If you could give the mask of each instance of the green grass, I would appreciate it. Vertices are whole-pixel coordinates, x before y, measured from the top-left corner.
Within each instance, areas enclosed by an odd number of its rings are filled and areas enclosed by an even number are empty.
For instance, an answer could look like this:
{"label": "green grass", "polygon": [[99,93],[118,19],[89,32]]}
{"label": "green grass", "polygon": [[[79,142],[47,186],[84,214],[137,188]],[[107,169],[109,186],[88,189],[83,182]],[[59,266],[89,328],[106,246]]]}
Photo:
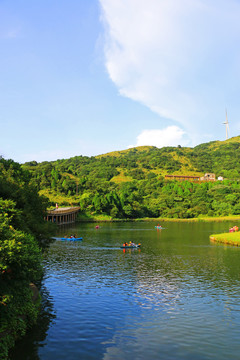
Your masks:
{"label": "green grass", "polygon": [[232,233],[228,233],[214,234],[210,235],[210,240],[215,242],[227,244],[238,246],[240,246],[240,232],[236,232]]}
{"label": "green grass", "polygon": [[225,216],[213,217],[201,215],[196,219],[199,221],[235,221],[240,220],[240,216],[238,215],[229,215]]}
{"label": "green grass", "polygon": [[161,217],[157,218],[147,218],[149,217],[141,218],[134,218],[136,219],[128,218],[112,218],[111,216],[103,214],[99,214],[93,213],[94,214],[86,213],[79,213],[77,221],[102,222],[100,221],[107,222],[105,221],[114,222],[120,221],[125,222],[127,221],[132,222],[136,221],[141,222],[147,221],[160,222],[168,221],[169,222],[211,222],[216,221],[214,222],[231,221],[240,221],[240,216],[231,216],[215,217],[211,217],[203,216],[196,218],[181,219],[177,218],[165,218]]}
{"label": "green grass", "polygon": [[213,222],[232,221],[240,221],[240,216],[238,215],[234,216],[230,215],[231,216],[214,217],[204,216],[200,216],[196,218],[188,218],[184,219],[176,218],[165,218],[161,217],[157,218],[145,218],[133,219],[129,219],[132,221],[156,221],[161,222],[165,221],[172,222]]}
{"label": "green grass", "polygon": [[115,151],[103,154],[96,156],[96,158],[100,158],[109,156],[114,157],[118,157],[124,154],[126,154],[132,151],[133,150],[137,152],[149,151],[151,149],[156,148],[153,146],[137,146],[139,147],[135,147],[118,151]]}
{"label": "green grass", "polygon": [[91,214],[79,213],[77,219],[77,221],[82,222],[109,222],[114,221],[111,216],[102,214]]}

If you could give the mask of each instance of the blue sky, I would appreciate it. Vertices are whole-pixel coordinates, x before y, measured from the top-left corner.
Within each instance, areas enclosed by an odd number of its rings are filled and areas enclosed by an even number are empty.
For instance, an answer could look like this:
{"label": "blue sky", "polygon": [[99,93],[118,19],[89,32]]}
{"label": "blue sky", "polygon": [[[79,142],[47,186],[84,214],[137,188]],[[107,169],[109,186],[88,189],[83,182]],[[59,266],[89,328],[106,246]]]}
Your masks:
{"label": "blue sky", "polygon": [[240,105],[239,101],[240,79],[240,0],[146,0],[67,0],[37,1],[24,0],[14,1],[0,0],[0,156],[20,162],[35,160],[39,162],[55,160],[78,155],[92,156],[139,145],[170,146],[191,146],[214,140],[225,140],[225,109],[227,108],[230,132],[230,137],[240,135]]}

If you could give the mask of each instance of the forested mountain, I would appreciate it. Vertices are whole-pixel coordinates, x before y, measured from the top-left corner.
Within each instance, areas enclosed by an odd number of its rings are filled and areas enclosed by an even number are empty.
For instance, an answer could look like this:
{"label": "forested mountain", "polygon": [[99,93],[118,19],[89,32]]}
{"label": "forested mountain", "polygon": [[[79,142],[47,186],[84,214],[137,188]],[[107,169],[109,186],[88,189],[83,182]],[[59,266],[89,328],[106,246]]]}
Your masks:
{"label": "forested mountain", "polygon": [[[201,215],[215,215],[240,214],[240,208],[239,202],[240,190],[239,180],[240,176],[240,136],[224,141],[215,141],[199,145],[193,148],[179,147],[165,147],[160,149],[155,147],[139,147],[92,157],[81,156],[49,162],[38,163],[34,161],[23,164],[23,168],[29,170],[33,177],[32,180],[40,192],[49,197],[53,205],[57,202],[61,205],[80,205],[83,213],[92,214],[106,214],[113,218],[158,217],[180,217],[189,218]],[[202,176],[209,172],[227,179],[222,182],[208,183],[204,182],[200,183],[168,181],[163,178],[167,174]]]}

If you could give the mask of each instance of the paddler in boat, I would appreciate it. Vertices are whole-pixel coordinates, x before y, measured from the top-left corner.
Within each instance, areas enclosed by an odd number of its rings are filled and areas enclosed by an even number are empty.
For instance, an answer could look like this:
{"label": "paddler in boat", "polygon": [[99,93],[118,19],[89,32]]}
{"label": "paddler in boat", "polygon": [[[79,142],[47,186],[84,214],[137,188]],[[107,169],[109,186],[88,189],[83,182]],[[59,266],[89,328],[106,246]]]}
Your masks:
{"label": "paddler in boat", "polygon": [[126,242],[122,245],[124,246],[128,246],[128,243]]}

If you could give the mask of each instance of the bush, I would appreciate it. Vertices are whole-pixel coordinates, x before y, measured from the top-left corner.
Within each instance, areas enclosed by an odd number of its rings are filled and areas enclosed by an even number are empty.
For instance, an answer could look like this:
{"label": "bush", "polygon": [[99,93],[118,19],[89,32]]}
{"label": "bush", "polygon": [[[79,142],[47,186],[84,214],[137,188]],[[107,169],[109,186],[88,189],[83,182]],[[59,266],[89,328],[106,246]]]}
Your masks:
{"label": "bush", "polygon": [[38,310],[38,305],[34,304],[32,300],[32,293],[29,287],[29,283],[39,281],[42,275],[42,268],[41,261],[42,257],[41,252],[37,243],[33,236],[16,229],[11,225],[13,218],[16,214],[14,202],[0,199],[0,337],[1,341],[0,346],[0,358],[3,359],[7,358],[8,349],[13,346],[16,338],[25,334],[27,329],[36,321]]}

